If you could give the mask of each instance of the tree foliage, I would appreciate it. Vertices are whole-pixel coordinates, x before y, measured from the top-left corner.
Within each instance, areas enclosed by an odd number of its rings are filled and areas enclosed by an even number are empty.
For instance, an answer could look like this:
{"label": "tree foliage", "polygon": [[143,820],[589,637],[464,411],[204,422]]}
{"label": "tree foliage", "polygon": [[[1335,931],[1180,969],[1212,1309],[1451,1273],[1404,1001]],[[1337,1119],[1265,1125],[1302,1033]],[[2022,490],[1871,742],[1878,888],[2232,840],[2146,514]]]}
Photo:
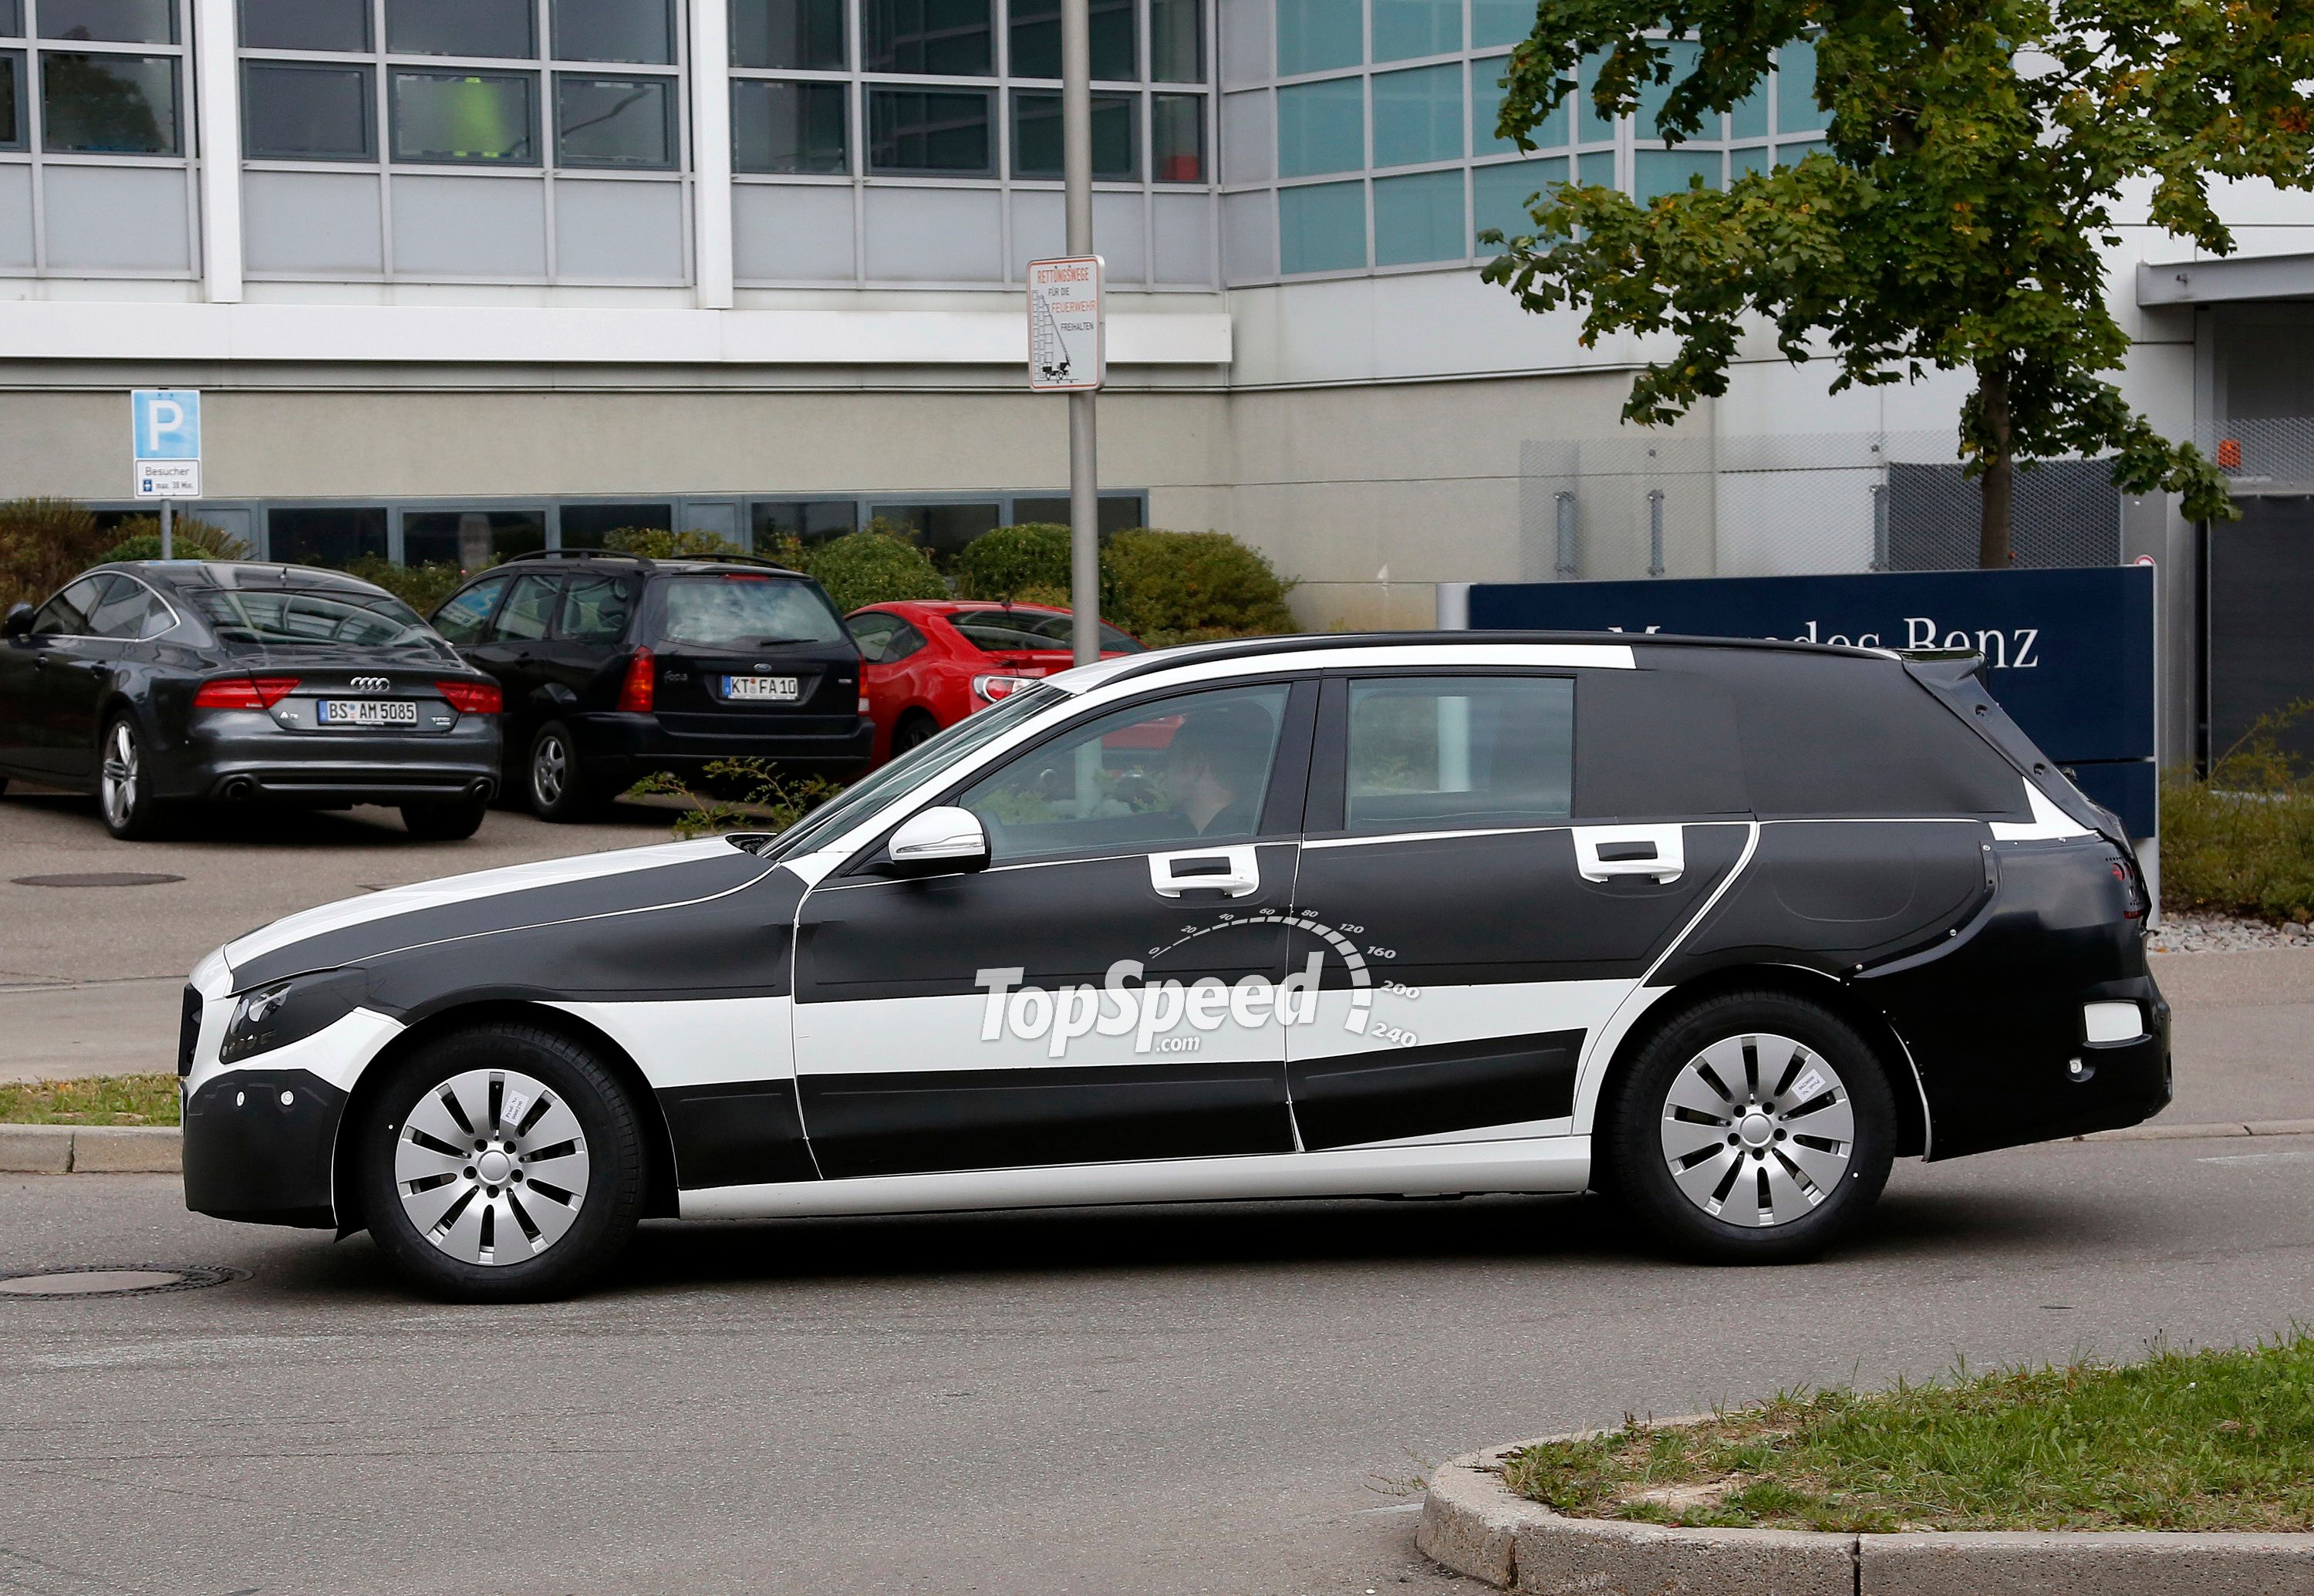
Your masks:
{"label": "tree foliage", "polygon": [[1678,351],[1638,373],[1623,411],[1628,420],[1659,423],[1722,393],[1747,319],[1762,319],[1788,360],[1827,350],[1838,367],[1833,391],[1914,379],[1931,369],[1972,371],[1976,385],[1961,415],[1960,452],[1985,485],[1984,563],[2007,563],[2007,505],[2011,462],[2112,453],[2117,487],[2181,494],[2189,518],[2233,516],[2222,478],[2194,445],[2164,439],[2109,381],[2130,341],[2106,305],[2103,259],[2142,202],[2152,223],[2213,254],[2234,247],[2211,198],[2213,180],[2264,178],[2287,189],[2314,188],[2314,106],[2299,86],[2314,78],[2314,0],[1540,0],[1535,31],[1512,54],[1498,130],[1523,145],[1570,91],[1577,61],[1603,50],[1592,98],[1602,115],[1627,115],[1666,84],[1651,137],[1692,138],[1760,85],[1779,48],[1811,40],[1831,154],[1737,178],[1725,192],[1695,186],[1641,206],[1612,189],[1562,183],[1533,202],[1534,232],[1512,238],[1485,274],[1535,312],[1583,304],[1585,344],[1613,332],[1673,334]]}

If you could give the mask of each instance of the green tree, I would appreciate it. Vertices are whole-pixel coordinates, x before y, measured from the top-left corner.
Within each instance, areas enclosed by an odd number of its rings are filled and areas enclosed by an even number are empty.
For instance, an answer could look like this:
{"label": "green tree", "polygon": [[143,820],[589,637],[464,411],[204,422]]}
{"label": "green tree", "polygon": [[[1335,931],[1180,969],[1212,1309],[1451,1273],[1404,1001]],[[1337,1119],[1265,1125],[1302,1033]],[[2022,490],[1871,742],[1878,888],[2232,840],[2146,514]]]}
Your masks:
{"label": "green tree", "polygon": [[1533,234],[1512,238],[1485,274],[1534,312],[1582,304],[1585,345],[1610,332],[1671,333],[1679,348],[1636,376],[1623,414],[1645,425],[1676,418],[1700,399],[1721,394],[1747,317],[1764,320],[1788,361],[1830,351],[1835,390],[1914,379],[1929,369],[1971,371],[1975,385],[1960,419],[1960,452],[1982,486],[1981,565],[2009,564],[2013,469],[2056,455],[2113,454],[2115,483],[2128,493],[2177,492],[2189,518],[2234,516],[2221,476],[2194,445],[2164,439],[2106,377],[2124,362],[2130,340],[2106,308],[2101,249],[2118,245],[2117,191],[2146,195],[2152,223],[2213,254],[2234,247],[2209,198],[2212,179],[2265,178],[2287,190],[2314,188],[2314,106],[2299,86],[2314,78],[2314,0],[1539,0],[1535,31],[1512,54],[1498,131],[1523,145],[1568,93],[1577,60],[1604,51],[1592,100],[1603,115],[1624,115],[1661,99],[1649,137],[1693,137],[1761,84],[1778,48],[1812,42],[1831,153],[1739,178],[1724,192],[1695,186],[1643,206],[1601,186],[1559,184],[1532,205]]}

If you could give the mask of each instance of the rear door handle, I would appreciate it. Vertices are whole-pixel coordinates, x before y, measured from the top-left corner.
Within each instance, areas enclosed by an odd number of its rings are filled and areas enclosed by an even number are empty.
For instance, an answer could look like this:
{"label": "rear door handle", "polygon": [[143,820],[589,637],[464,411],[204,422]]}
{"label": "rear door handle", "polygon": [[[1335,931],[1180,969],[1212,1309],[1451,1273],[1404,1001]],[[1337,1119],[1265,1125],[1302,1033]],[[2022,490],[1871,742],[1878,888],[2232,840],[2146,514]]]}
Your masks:
{"label": "rear door handle", "polygon": [[1159,895],[1177,899],[1188,891],[1217,891],[1232,899],[1256,893],[1261,885],[1256,847],[1246,845],[1150,855],[1152,886]]}
{"label": "rear door handle", "polygon": [[1683,872],[1683,827],[1674,824],[1579,826],[1572,829],[1580,875],[1585,880],[1598,882],[1618,877],[1636,877],[1663,882],[1675,881]]}

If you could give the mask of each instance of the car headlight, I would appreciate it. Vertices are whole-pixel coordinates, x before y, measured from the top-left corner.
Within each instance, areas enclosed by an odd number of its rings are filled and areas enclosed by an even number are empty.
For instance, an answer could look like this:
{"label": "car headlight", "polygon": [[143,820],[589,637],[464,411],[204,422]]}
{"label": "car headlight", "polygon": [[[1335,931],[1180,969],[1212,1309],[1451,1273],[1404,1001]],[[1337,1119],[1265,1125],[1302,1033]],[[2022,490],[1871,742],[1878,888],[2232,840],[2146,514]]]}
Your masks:
{"label": "car headlight", "polygon": [[359,969],[345,969],[306,974],[251,989],[238,996],[219,1048],[220,1063],[232,1063],[295,1043],[322,1030],[358,1005],[366,985]]}

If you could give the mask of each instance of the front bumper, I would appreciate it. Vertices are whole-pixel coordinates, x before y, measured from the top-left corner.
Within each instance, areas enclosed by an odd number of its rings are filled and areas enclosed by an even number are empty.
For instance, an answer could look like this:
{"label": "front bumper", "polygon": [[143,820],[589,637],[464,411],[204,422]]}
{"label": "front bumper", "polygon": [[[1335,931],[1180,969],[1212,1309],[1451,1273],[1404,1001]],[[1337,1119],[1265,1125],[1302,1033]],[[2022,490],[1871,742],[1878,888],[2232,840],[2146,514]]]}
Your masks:
{"label": "front bumper", "polygon": [[178,799],[251,799],[313,804],[381,803],[392,805],[485,798],[497,789],[501,736],[496,718],[468,715],[446,732],[414,734],[285,730],[261,711],[199,711],[180,746],[159,772],[156,790],[164,798]]}
{"label": "front bumper", "polygon": [[759,730],[729,733],[670,731],[656,715],[604,712],[576,716],[572,722],[581,769],[591,782],[624,785],[654,771],[697,771],[714,760],[755,758],[808,773],[849,775],[866,766],[873,752],[876,727],[867,718],[859,718],[851,730],[834,734],[786,734]]}
{"label": "front bumper", "polygon": [[217,1072],[190,1094],[183,1111],[183,1177],[188,1210],[226,1220],[324,1229],[335,1226],[334,1156],[348,1093],[304,1069],[247,1068]]}

